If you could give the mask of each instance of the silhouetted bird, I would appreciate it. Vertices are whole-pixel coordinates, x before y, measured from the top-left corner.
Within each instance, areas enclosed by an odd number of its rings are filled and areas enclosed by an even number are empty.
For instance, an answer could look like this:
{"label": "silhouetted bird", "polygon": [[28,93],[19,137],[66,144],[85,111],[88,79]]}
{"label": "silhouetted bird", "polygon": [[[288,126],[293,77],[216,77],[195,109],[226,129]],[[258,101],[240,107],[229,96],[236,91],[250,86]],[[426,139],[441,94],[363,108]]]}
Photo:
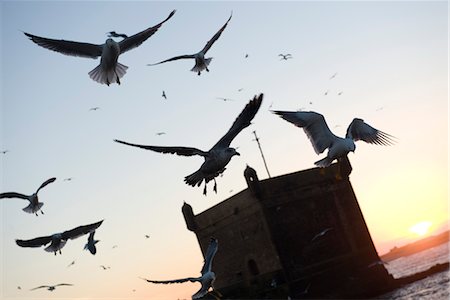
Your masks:
{"label": "silhouetted bird", "polygon": [[96,244],[100,241],[94,239],[95,231],[96,230],[89,232],[88,240],[84,247],[85,250],[89,250],[89,252],[93,255],[95,255],[97,251],[96,246]]}
{"label": "silhouetted bird", "polygon": [[244,89],[242,88],[240,88],[236,91],[240,92]]}
{"label": "silhouetted bird", "polygon": [[167,97],[165,92],[163,89],[162,93],[162,97],[167,100]]}
{"label": "silhouetted bird", "polygon": [[328,95],[329,91],[328,89],[324,94],[325,96]]}
{"label": "silhouetted bird", "polygon": [[248,58],[249,56],[249,54],[245,54],[245,58]]}
{"label": "silhouetted bird", "polygon": [[205,161],[201,166],[199,170],[192,174],[185,177],[185,183],[194,186],[200,186],[204,180],[205,184],[203,194],[206,195],[206,186],[209,181],[214,180],[214,190],[217,194],[217,184],[215,178],[224,172],[226,166],[234,155],[240,155],[235,148],[229,147],[232,141],[242,130],[250,125],[252,120],[261,106],[263,95],[261,93],[258,97],[256,96],[246,105],[229,130],[209,151],[205,152],[196,148],[184,147],[147,146],[143,145],[133,144],[118,140],[114,140],[116,142],[157,152],[175,154],[183,156],[190,156],[199,155],[204,157]]}
{"label": "silhouetted bird", "polygon": [[107,270],[111,268],[108,266],[100,265],[100,266],[103,270]]}
{"label": "silhouetted bird", "polygon": [[167,134],[164,132],[157,132],[156,135],[159,136]]}
{"label": "silhouetted bird", "polygon": [[235,101],[235,100],[228,98],[221,97],[217,97],[215,98],[221,100],[225,102],[230,101]]}
{"label": "silhouetted bird", "polygon": [[72,261],[67,267],[67,268],[70,267],[75,264],[75,261]]}
{"label": "silhouetted bird", "polygon": [[41,185],[37,190],[36,192],[31,195],[26,195],[14,192],[0,193],[0,199],[7,198],[18,198],[27,200],[31,203],[26,207],[22,210],[30,214],[34,213],[37,217],[38,216],[37,212],[41,210],[41,214],[45,214],[44,213],[41,209],[44,204],[45,203],[39,202],[38,193],[42,188],[51,183],[55,181],[57,179],[54,177],[47,180],[43,183]]}
{"label": "silhouetted bird", "polygon": [[335,73],[329,78],[330,80],[336,77],[338,73],[337,72]]}
{"label": "silhouetted bird", "polygon": [[342,95],[343,92],[341,90],[340,93],[339,91],[337,95],[340,95],[338,96]]}
{"label": "silhouetted bird", "polygon": [[150,238],[150,236],[146,234],[145,237],[146,238],[148,238],[146,239]]}
{"label": "silhouetted bird", "polygon": [[195,54],[178,56],[156,63],[152,64],[148,64],[148,66],[151,66],[160,64],[181,59],[195,59],[195,66],[190,70],[196,73],[201,76],[201,71],[205,70],[209,72],[208,66],[213,57],[205,58],[205,56],[208,51],[212,46],[218,39],[226,27],[228,23],[231,19],[232,15],[231,14],[227,21],[212,38],[213,39],[209,40],[202,50]]}
{"label": "silhouetted bird", "polygon": [[40,237],[29,240],[21,240],[17,239],[16,244],[21,247],[32,247],[34,248],[44,246],[51,242],[51,244],[43,250],[48,252],[52,252],[56,255],[58,250],[61,255],[61,250],[69,239],[75,239],[81,236],[89,233],[95,230],[102,224],[103,220],[96,223],[80,226],[70,230],[65,231],[61,233],[57,233],[49,236]]}
{"label": "silhouetted bird", "polygon": [[73,284],[61,283],[62,284],[50,285],[44,285],[31,289],[30,290],[30,291],[39,289],[44,288],[45,288],[49,291],[53,291],[57,288],[55,287],[62,286],[73,286]]}
{"label": "silhouetted bird", "polygon": [[8,150],[2,150],[1,153],[4,154],[8,153],[10,151]]}
{"label": "silhouetted bird", "polygon": [[95,111],[101,108],[99,107],[93,107],[88,110],[90,111]]}
{"label": "silhouetted bird", "polygon": [[213,285],[216,278],[215,274],[212,270],[212,262],[215,255],[218,249],[218,242],[216,238],[211,238],[210,243],[208,247],[203,268],[202,268],[200,277],[190,277],[176,280],[158,281],[140,278],[148,282],[158,284],[164,284],[183,283],[188,281],[193,282],[201,282],[201,289],[192,296],[192,299],[197,299],[201,298],[208,293],[210,287],[214,289]]}
{"label": "silhouetted bird", "polygon": [[115,82],[120,84],[120,80],[125,74],[128,67],[118,62],[119,55],[139,46],[150,37],[168,20],[175,14],[174,9],[165,20],[158,24],[132,36],[126,38],[119,42],[115,42],[112,38],[108,38],[104,44],[97,44],[83,43],[72,41],[50,39],[33,35],[28,33],[23,32],[27,36],[35,43],[42,47],[67,55],[91,58],[95,59],[101,57],[100,63],[96,68],[89,72],[90,78],[99,83],[109,85]]}
{"label": "silhouetted bird", "polygon": [[73,177],[67,177],[69,178],[64,178],[63,181],[72,181],[73,179]]}
{"label": "silhouetted bird", "polygon": [[108,35],[108,37],[120,37],[126,39],[124,38],[128,38],[129,37],[125,34],[116,33],[115,31],[111,31],[107,33]]}
{"label": "silhouetted bird", "polygon": [[395,143],[395,137],[376,129],[365,123],[362,119],[354,118],[347,129],[346,138],[341,138],[333,134],[326,123],[323,115],[315,112],[299,112],[277,111],[272,111],[287,121],[292,123],[298,127],[302,128],[308,137],[312,144],[316,154],[321,154],[325,149],[329,149],[327,155],[324,159],[319,160],[314,164],[320,167],[327,167],[336,159],[346,156],[350,151],[354,152],[356,147],[354,142],[360,140],[373,144],[384,145],[391,145]]}
{"label": "silhouetted bird", "polygon": [[293,58],[291,54],[287,53],[289,54],[279,54],[278,56],[282,57],[281,58],[280,60],[286,60],[291,59]]}

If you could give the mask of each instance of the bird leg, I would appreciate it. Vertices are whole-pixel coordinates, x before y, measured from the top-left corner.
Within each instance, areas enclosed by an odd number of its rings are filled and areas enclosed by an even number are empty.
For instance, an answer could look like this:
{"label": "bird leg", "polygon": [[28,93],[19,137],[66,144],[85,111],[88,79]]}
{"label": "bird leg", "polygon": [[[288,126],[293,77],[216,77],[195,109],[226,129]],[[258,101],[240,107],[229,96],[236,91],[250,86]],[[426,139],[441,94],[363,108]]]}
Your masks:
{"label": "bird leg", "polygon": [[208,73],[209,71],[209,69],[207,67],[205,68]]}
{"label": "bird leg", "polygon": [[217,195],[217,184],[215,178],[213,179],[214,181],[214,185],[213,190]]}
{"label": "bird leg", "polygon": [[38,216],[38,214],[39,213],[35,212],[35,215]]}
{"label": "bird leg", "polygon": [[205,185],[204,188],[203,193],[206,197],[207,193],[207,184],[205,180]]}
{"label": "bird leg", "polygon": [[116,77],[116,81],[118,85],[122,84],[120,82],[119,75],[118,77],[117,72],[115,72]]}
{"label": "bird leg", "polygon": [[44,214],[44,213],[41,209],[40,211],[43,216]]}
{"label": "bird leg", "polygon": [[62,253],[60,249],[59,250],[59,254],[62,255]]}
{"label": "bird leg", "polygon": [[111,85],[110,84],[109,78],[107,78],[106,81],[107,86]]}
{"label": "bird leg", "polygon": [[198,76],[202,75],[201,74],[200,70],[199,72],[198,70]]}

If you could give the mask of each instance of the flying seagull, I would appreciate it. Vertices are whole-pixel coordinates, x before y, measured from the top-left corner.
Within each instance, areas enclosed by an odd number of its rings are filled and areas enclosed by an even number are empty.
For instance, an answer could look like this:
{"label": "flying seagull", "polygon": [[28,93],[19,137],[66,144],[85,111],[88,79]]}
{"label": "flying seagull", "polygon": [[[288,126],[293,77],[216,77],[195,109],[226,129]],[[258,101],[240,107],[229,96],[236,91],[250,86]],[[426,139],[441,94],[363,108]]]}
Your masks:
{"label": "flying seagull", "polygon": [[359,118],[354,118],[347,129],[346,138],[341,138],[333,134],[326,123],[325,118],[320,114],[312,111],[308,112],[271,111],[287,121],[292,123],[298,127],[302,128],[311,142],[316,154],[321,154],[325,149],[329,149],[327,155],[324,159],[319,160],[314,164],[320,167],[327,167],[336,159],[346,156],[350,151],[354,152],[356,147],[354,142],[360,140],[373,144],[382,145],[391,145],[395,143],[395,137],[372,127]]}
{"label": "flying seagull", "polygon": [[212,287],[216,277],[214,272],[212,270],[212,262],[215,255],[218,249],[218,242],[216,238],[211,238],[210,241],[205,258],[204,265],[201,271],[201,277],[190,277],[176,280],[158,281],[140,278],[148,282],[158,284],[164,284],[183,283],[188,281],[193,282],[200,282],[201,286],[200,290],[193,295],[191,299],[197,299],[201,298],[208,293],[209,288]]}
{"label": "flying seagull", "polygon": [[337,72],[335,73],[329,78],[330,80],[336,77],[338,73]]}
{"label": "flying seagull", "polygon": [[26,195],[14,192],[0,193],[0,199],[7,198],[18,198],[28,200],[30,203],[27,207],[23,208],[23,212],[24,211],[31,214],[35,213],[37,217],[38,215],[37,211],[40,211],[42,215],[44,213],[41,209],[44,204],[45,203],[39,202],[38,193],[42,188],[51,183],[55,181],[57,179],[54,177],[47,180],[43,183],[41,185],[37,190],[36,192],[31,195]]}
{"label": "flying seagull", "polygon": [[165,132],[157,132],[156,135],[159,136],[164,135],[167,133]]}
{"label": "flying seagull", "polygon": [[108,266],[100,265],[100,267],[104,270],[110,269],[110,267]]}
{"label": "flying seagull", "polygon": [[73,286],[73,284],[62,283],[60,284],[52,285],[48,286],[50,285],[44,285],[31,289],[30,290],[30,291],[39,289],[44,288],[45,288],[49,291],[53,291],[55,290],[57,286]]}
{"label": "flying seagull", "polygon": [[190,70],[196,73],[201,76],[201,71],[206,70],[208,73],[209,71],[208,67],[213,57],[205,58],[207,52],[218,39],[227,26],[230,19],[231,21],[232,13],[229,18],[223,26],[219,30],[207,43],[202,50],[195,54],[177,56],[157,63],[152,64],[148,64],[148,66],[151,66],[160,64],[181,59],[195,59],[195,66]]}
{"label": "flying seagull", "polygon": [[5,154],[9,152],[9,150],[4,150],[0,151],[2,154]]}
{"label": "flying seagull", "polygon": [[34,248],[44,246],[51,242],[51,244],[43,250],[48,252],[52,252],[56,255],[58,250],[61,255],[61,250],[69,239],[74,239],[91,232],[98,228],[102,224],[103,220],[99,221],[99,222],[87,225],[77,227],[73,229],[47,236],[40,237],[29,240],[21,240],[17,239],[16,244],[21,247],[32,247]]}
{"label": "flying seagull", "polygon": [[120,37],[125,39],[129,37],[125,34],[116,33],[115,31],[111,31],[107,33],[108,35],[108,37]]}
{"label": "flying seagull", "polygon": [[167,100],[167,97],[165,92],[163,89],[162,93],[162,97]]}
{"label": "flying seagull", "polygon": [[263,94],[258,95],[260,96],[255,96],[245,107],[236,119],[231,127],[225,135],[207,152],[195,148],[187,147],[182,147],[148,146],[128,143],[120,140],[114,140],[116,142],[127,145],[141,148],[157,152],[175,154],[183,156],[188,156],[199,155],[204,157],[205,161],[197,171],[192,174],[185,177],[186,184],[193,186],[200,186],[204,179],[205,183],[203,194],[206,195],[206,186],[209,181],[214,180],[214,190],[217,194],[217,186],[215,178],[224,172],[226,166],[234,155],[240,155],[235,148],[230,147],[230,143],[242,130],[250,125],[252,120],[261,106]]}
{"label": "flying seagull", "polygon": [[88,238],[88,242],[85,244],[84,249],[85,250],[89,250],[92,255],[95,255],[97,251],[96,246],[96,244],[100,241],[94,239],[95,230],[90,232]]}
{"label": "flying seagull", "polygon": [[69,178],[64,178],[63,181],[72,181],[73,179],[73,177],[67,177]]}
{"label": "flying seagull", "polygon": [[287,53],[289,54],[281,54],[277,55],[282,57],[281,58],[280,60],[286,60],[291,59],[293,58],[291,54]]}
{"label": "flying seagull", "polygon": [[72,261],[67,267],[67,268],[70,267],[75,264],[75,261]]}
{"label": "flying seagull", "polygon": [[151,237],[147,234],[145,234],[145,238],[147,238],[147,239]]}
{"label": "flying seagull", "polygon": [[99,83],[109,85],[115,82],[120,85],[120,80],[125,74],[128,67],[118,62],[119,55],[139,46],[150,37],[168,20],[174,15],[175,11],[174,9],[165,20],[158,24],[134,35],[126,38],[118,43],[109,37],[104,44],[94,44],[71,41],[51,39],[37,36],[24,32],[32,41],[42,47],[67,55],[83,57],[95,59],[101,56],[100,64],[89,73],[90,78]]}
{"label": "flying seagull", "polygon": [[99,107],[93,107],[88,110],[90,111],[95,111],[101,108]]}
{"label": "flying seagull", "polygon": [[228,98],[221,97],[217,97],[215,98],[221,100],[225,102],[230,101],[235,101],[235,100]]}

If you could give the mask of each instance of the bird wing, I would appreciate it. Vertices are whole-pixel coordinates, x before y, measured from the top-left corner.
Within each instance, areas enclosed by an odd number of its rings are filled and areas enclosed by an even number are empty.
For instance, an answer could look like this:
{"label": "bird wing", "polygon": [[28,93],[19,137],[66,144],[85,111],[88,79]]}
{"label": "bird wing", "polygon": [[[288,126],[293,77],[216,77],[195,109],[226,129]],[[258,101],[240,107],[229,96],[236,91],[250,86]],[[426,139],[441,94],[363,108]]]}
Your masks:
{"label": "bird wing", "polygon": [[395,142],[395,137],[392,136],[386,133],[376,129],[367,124],[363,120],[355,117],[347,129],[346,138],[350,138],[355,141],[362,140],[368,143],[380,145],[393,145]]}
{"label": "bird wing", "polygon": [[149,146],[129,143],[115,139],[114,141],[119,143],[144,149],[162,153],[166,153],[175,154],[183,156],[190,156],[197,155],[204,156],[204,157],[208,156],[208,153],[203,151],[196,148],[186,147],[180,147],[174,146],[176,147],[154,146]]}
{"label": "bird wing", "polygon": [[148,282],[158,284],[168,284],[179,283],[183,283],[188,281],[192,282],[199,281],[199,278],[191,277],[181,279],[169,280],[161,281],[151,280],[140,277],[142,279]]}
{"label": "bird wing", "polygon": [[209,289],[211,285],[209,284],[203,284],[202,282],[202,285],[199,291],[197,291],[193,296],[192,294],[192,299],[199,299],[206,295],[207,294]]}
{"label": "bird wing", "polygon": [[229,146],[232,141],[242,130],[250,125],[253,118],[254,118],[260,107],[263,99],[263,95],[262,93],[258,96],[254,96],[254,98],[247,104],[243,110],[236,119],[226,134],[213,146],[211,150],[213,149],[217,149],[229,147]]}
{"label": "bird wing", "polygon": [[56,284],[55,287],[58,286],[73,286],[73,284],[63,283],[59,284]]}
{"label": "bird wing", "polygon": [[155,33],[156,33],[159,28],[160,28],[162,24],[169,20],[175,13],[176,10],[173,10],[165,20],[156,25],[129,37],[128,37],[123,40],[119,42],[119,45],[121,53],[123,53],[139,46],[140,45]]}
{"label": "bird wing", "polygon": [[203,267],[201,271],[202,276],[203,275],[206,273],[211,271],[212,263],[214,257],[218,249],[218,243],[217,239],[211,239],[210,243],[208,247],[207,252],[205,256],[205,262]]}
{"label": "bird wing", "polygon": [[88,242],[92,242],[94,239],[95,229],[93,232],[92,230],[89,234],[88,238]]}
{"label": "bird wing", "polygon": [[209,49],[211,48],[214,43],[220,36],[225,29],[232,17],[232,13],[229,18],[226,22],[219,30],[207,43],[201,51],[204,54],[206,54]]}
{"label": "bird wing", "polygon": [[5,193],[0,193],[0,199],[7,198],[17,198],[24,199],[28,200],[29,196],[22,194],[14,192],[9,192]]}
{"label": "bird wing", "polygon": [[87,43],[83,43],[71,41],[51,39],[46,38],[37,36],[24,32],[25,35],[29,37],[32,41],[40,46],[50,50],[58,52],[66,55],[83,57],[90,58],[94,59],[102,55],[102,51],[103,45],[99,45]]}
{"label": "bird wing", "polygon": [[61,235],[63,240],[74,239],[91,232],[94,231],[102,224],[103,220],[100,221],[92,224],[87,225],[79,226],[73,229],[66,231],[64,231]]}
{"label": "bird wing", "polygon": [[43,285],[32,289],[30,289],[30,291],[42,288],[48,288],[51,286]]}
{"label": "bird wing", "polygon": [[316,154],[322,153],[325,149],[329,148],[338,137],[333,134],[326,123],[325,118],[320,114],[312,111],[308,112],[301,111],[297,112],[279,111],[271,111],[278,115],[287,121],[292,123],[298,127],[302,128],[311,142]]}
{"label": "bird wing", "polygon": [[195,55],[193,54],[191,55],[182,55],[170,58],[171,59],[164,60],[160,62],[152,64],[147,64],[148,66],[152,66],[160,64],[167,62],[173,61],[181,59],[194,59],[195,57]]}
{"label": "bird wing", "polygon": [[40,189],[41,189],[47,185],[55,181],[57,179],[54,177],[52,178],[51,178],[47,180],[43,183],[41,185],[37,190],[36,193],[38,193]]}
{"label": "bird wing", "polygon": [[28,240],[22,240],[16,239],[16,244],[21,247],[32,247],[34,248],[43,246],[51,242],[52,238],[51,236],[46,236],[44,237],[40,237]]}

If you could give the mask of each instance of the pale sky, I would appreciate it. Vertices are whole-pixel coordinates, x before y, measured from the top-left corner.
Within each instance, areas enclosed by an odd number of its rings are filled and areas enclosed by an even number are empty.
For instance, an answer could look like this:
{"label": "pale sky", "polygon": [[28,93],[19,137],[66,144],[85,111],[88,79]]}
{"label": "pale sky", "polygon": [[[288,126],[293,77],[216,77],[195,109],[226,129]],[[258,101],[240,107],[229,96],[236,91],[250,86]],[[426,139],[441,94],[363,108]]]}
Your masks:
{"label": "pale sky", "polygon": [[[252,131],[258,132],[272,177],[314,167],[313,163],[325,155],[316,155],[303,131],[269,112],[268,108],[283,110],[312,110],[323,114],[334,134],[343,136],[353,118],[358,116],[374,127],[397,137],[399,142],[390,148],[357,142],[355,153],[348,155],[353,167],[350,179],[378,252],[382,255],[393,246],[417,239],[409,230],[415,223],[431,221],[431,231],[441,230],[448,219],[448,8],[447,2],[200,2],[123,2],[1,1],[1,129],[0,150],[10,150],[1,155],[1,192],[33,193],[46,178],[57,177],[56,181],[40,191],[44,214],[37,217],[23,212],[26,202],[17,198],[0,201],[1,223],[1,291],[3,299],[165,299],[190,298],[199,288],[199,284],[153,285],[140,280],[139,276],[163,280],[199,275],[203,260],[195,235],[187,229],[180,209],[185,200],[197,214],[246,188],[243,172],[247,163],[256,170],[260,179],[268,178]],[[207,197],[202,195],[202,188],[193,188],[183,183],[183,178],[197,170],[203,161],[202,157],[182,157],[137,149],[114,143],[113,138],[147,145],[190,146],[207,150],[221,138],[250,99],[261,92],[266,96],[251,126],[242,131],[232,143],[242,154],[231,160],[223,177],[218,178],[218,193],[214,194],[210,185]],[[102,86],[90,79],[87,73],[98,65],[99,60],[66,56],[40,47],[29,40],[21,31],[44,37],[100,44],[106,40],[106,32],[113,30],[131,35],[163,21],[174,8],[177,13],[143,44],[119,57],[119,61],[129,67],[121,85]],[[104,219],[96,234],[98,254],[94,256],[83,250],[86,237],[70,240],[57,257],[39,248],[19,248],[14,241],[53,234]],[[233,16],[225,31],[207,54],[213,58],[208,72],[198,76],[189,70],[195,65],[191,60],[177,61],[150,67],[145,66],[174,56],[198,52],[228,18],[232,10]],[[62,282],[75,284],[51,292],[44,290],[28,291],[34,287]],[[279,61],[279,53],[292,53],[293,60]],[[223,102],[215,97],[226,97],[237,101]],[[100,265],[111,266],[109,270],[101,270]],[[163,89],[169,99],[161,98]],[[161,130],[168,134],[156,136]],[[67,267],[75,259],[75,265]]]}

